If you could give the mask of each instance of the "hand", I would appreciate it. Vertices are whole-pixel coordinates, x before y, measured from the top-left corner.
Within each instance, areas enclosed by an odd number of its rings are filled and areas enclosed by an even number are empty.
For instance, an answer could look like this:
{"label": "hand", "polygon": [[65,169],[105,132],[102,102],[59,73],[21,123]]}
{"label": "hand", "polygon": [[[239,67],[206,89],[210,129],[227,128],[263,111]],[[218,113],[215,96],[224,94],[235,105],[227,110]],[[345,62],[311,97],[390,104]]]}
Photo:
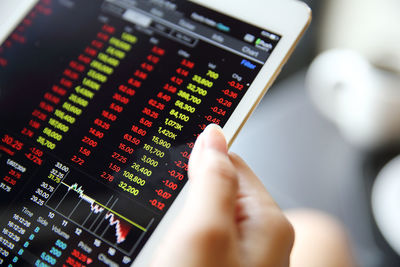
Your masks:
{"label": "hand", "polygon": [[153,260],[152,266],[175,267],[204,267],[223,266],[278,267],[289,266],[289,259],[294,237],[294,233],[292,227],[260,181],[241,158],[233,154],[228,154],[226,141],[219,126],[212,125],[207,127],[197,140],[189,161],[189,192],[184,208],[167,234]]}

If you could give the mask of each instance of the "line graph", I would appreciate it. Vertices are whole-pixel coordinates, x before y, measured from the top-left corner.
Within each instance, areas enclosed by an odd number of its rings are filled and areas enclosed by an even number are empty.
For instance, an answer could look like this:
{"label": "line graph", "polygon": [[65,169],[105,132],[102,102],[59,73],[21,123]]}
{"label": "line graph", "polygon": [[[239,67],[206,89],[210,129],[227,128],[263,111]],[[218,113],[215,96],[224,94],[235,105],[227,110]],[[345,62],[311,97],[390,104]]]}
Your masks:
{"label": "line graph", "polygon": [[46,202],[46,206],[61,214],[95,235],[122,250],[129,253],[133,251],[153,223],[154,219],[137,215],[141,213],[139,207],[131,200],[119,196],[112,190],[103,184],[86,179],[69,176],[60,182],[56,189]]}
{"label": "line graph", "polygon": [[[68,191],[73,190],[77,193],[79,194],[79,198],[80,198],[87,202],[91,205],[91,211],[97,214],[105,210],[107,210],[109,215],[107,215],[109,219],[112,214],[112,218],[114,218],[114,214],[120,218],[128,222],[132,225],[136,227],[145,232],[147,232],[147,229],[132,221],[119,214],[106,206],[98,202],[94,199],[84,194],[84,192],[82,188],[82,186],[80,186],[76,183],[72,185],[71,186],[63,182],[61,182],[61,184],[67,187]],[[113,219],[114,221],[118,219]]]}

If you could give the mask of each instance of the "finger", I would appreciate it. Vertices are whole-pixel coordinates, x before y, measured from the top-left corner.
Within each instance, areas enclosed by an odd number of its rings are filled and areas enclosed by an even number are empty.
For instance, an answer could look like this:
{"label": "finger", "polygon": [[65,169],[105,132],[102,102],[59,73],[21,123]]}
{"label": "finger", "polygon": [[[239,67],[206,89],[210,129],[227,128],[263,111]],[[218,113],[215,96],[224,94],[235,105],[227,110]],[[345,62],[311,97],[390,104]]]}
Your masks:
{"label": "finger", "polygon": [[209,125],[199,137],[191,154],[189,165],[189,175],[190,183],[189,194],[186,206],[195,218],[202,216],[215,221],[221,219],[225,220],[227,216],[232,221],[234,218],[236,199],[238,190],[238,180],[235,169],[228,156],[226,140],[220,127],[215,125]]}
{"label": "finger", "polygon": [[209,149],[218,151],[227,156],[227,143],[223,132],[220,126],[219,126],[215,124],[209,124],[205,129],[200,135],[200,138],[196,141],[195,146],[192,152],[196,155],[201,149],[207,148]]}
{"label": "finger", "polygon": [[[230,158],[238,173],[239,185],[239,194],[237,210],[237,220],[242,243],[242,248],[246,251],[251,251],[252,257],[246,260],[250,262],[252,266],[288,266],[290,252],[293,244],[294,236],[294,232],[292,227],[276,203],[258,178],[243,160],[236,155],[231,154]],[[264,263],[269,261],[270,265]]]}
{"label": "finger", "polygon": [[255,202],[254,204],[260,204],[261,206],[275,209],[279,209],[279,208],[272,196],[271,196],[255,173],[251,169],[243,159],[239,156],[233,153],[229,153],[229,157],[232,163],[237,171],[239,184],[239,191],[238,193],[240,198],[247,197],[249,196],[254,198]]}
{"label": "finger", "polygon": [[[238,187],[238,181],[236,173],[227,153],[227,145],[221,129],[216,126],[209,126],[198,138],[191,154],[189,165],[189,188],[185,205],[163,242],[156,258],[155,266],[161,262],[166,266],[220,266],[219,262],[225,262],[229,259],[235,259],[232,254],[236,245],[235,240],[237,228],[235,218],[235,209]],[[179,258],[180,264],[168,264],[171,258]],[[183,256],[181,253],[191,247]]]}

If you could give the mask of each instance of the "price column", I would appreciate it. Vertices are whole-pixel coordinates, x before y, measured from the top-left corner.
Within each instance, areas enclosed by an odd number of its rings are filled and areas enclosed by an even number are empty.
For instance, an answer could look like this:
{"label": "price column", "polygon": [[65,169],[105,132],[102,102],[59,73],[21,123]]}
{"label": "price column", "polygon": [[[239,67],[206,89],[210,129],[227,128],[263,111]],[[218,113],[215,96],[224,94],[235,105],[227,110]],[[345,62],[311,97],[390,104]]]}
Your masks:
{"label": "price column", "polygon": [[[86,135],[81,140],[81,145],[76,154],[72,156],[71,161],[79,165],[83,165],[91,155],[93,150],[97,148],[99,144],[104,137],[110,130],[122,111],[125,105],[127,105],[135,94],[135,90],[126,86],[120,85],[113,95],[112,101],[107,108],[103,109],[99,115],[93,121]],[[105,53],[99,53],[96,60],[93,61],[90,65],[93,69],[90,70],[88,74],[92,73],[91,78],[97,80],[94,82],[90,80],[91,84],[105,83],[108,79],[108,77],[114,73],[116,67],[119,66],[121,59],[125,58],[126,54],[131,51],[132,47],[137,41],[137,37],[124,31],[121,36],[121,40],[114,37],[105,36],[105,40],[109,40],[109,46],[106,48]],[[88,90],[85,88],[79,86],[79,90]],[[95,85],[98,89],[100,86]]]}
{"label": "price column", "polygon": [[[138,196],[141,190],[146,184],[146,178],[152,176],[152,171],[135,163],[131,166],[132,170],[124,166],[129,163],[129,159],[133,157],[138,157],[137,153],[139,147],[143,142],[162,112],[165,108],[165,104],[162,103],[162,99],[170,101],[170,97],[161,91],[157,95],[146,99],[138,105],[146,104],[141,109],[137,121],[132,124],[129,131],[123,134],[122,140],[119,141],[117,150],[112,152],[110,162],[107,169],[101,172],[101,177],[111,183],[118,176],[118,183],[117,187],[131,196]],[[142,83],[148,79],[165,54],[165,50],[155,45],[147,56],[145,61],[140,64],[139,68],[133,72],[133,77],[129,78],[126,85],[120,85],[124,87],[133,86],[138,89],[142,87]],[[156,168],[159,163],[149,158],[141,158]],[[164,153],[157,153],[158,156],[163,157]]]}

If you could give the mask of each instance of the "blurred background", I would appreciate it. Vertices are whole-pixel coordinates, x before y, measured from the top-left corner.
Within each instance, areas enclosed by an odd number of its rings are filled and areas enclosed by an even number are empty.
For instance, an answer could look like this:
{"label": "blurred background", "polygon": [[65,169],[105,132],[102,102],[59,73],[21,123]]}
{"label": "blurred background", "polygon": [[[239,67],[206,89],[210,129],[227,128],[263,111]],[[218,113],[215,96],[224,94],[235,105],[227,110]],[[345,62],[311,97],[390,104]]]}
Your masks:
{"label": "blurred background", "polygon": [[243,157],[261,179],[283,209],[302,208],[312,208],[325,211],[338,217],[347,228],[359,265],[371,267],[384,266],[400,266],[399,250],[400,212],[400,171],[393,170],[399,162],[392,162],[392,168],[382,174],[381,169],[399,154],[400,121],[399,68],[400,21],[399,17],[400,1],[392,0],[383,1],[373,0],[348,0],[314,1],[304,1],[313,9],[313,20],[309,29],[282,72],[278,80],[269,91],[234,143],[231,150]]}

